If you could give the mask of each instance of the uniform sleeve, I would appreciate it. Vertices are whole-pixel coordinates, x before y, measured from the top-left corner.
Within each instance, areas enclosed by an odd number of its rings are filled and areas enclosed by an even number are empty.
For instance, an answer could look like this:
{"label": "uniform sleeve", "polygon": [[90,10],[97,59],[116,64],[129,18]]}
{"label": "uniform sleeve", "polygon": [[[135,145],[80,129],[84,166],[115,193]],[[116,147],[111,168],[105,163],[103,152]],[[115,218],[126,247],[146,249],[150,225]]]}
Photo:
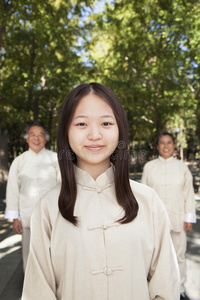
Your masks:
{"label": "uniform sleeve", "polygon": [[184,177],[184,184],[183,189],[184,199],[184,203],[185,221],[187,222],[194,223],[196,222],[195,205],[195,201],[193,185],[193,179],[190,171],[186,165],[185,164]]}
{"label": "uniform sleeve", "polygon": [[11,165],[9,172],[7,185],[6,192],[6,205],[5,218],[13,218],[11,219],[19,218],[19,207],[20,189],[20,185],[18,173],[19,171],[18,172],[19,166],[18,168],[19,162],[19,157],[17,157],[13,162]]}
{"label": "uniform sleeve", "polygon": [[144,166],[142,175],[141,182],[143,184],[148,185],[148,177],[147,164],[144,165],[146,166]]}
{"label": "uniform sleeve", "polygon": [[45,200],[43,200],[38,202],[33,213],[31,220],[31,233],[30,250],[25,275],[22,297],[22,300],[36,300],[41,299],[56,300],[56,286],[52,263],[51,262],[51,224],[49,215],[48,206]]}
{"label": "uniform sleeve", "polygon": [[60,168],[59,166],[57,154],[54,152],[53,153],[53,162],[56,173],[56,179],[57,183],[60,183],[61,181],[61,177]]}
{"label": "uniform sleeve", "polygon": [[155,192],[154,193],[152,204],[153,217],[154,229],[154,249],[151,264],[149,275],[149,285],[150,299],[163,300],[176,300],[180,298],[180,278],[178,265],[174,248],[171,240],[170,233],[170,225],[166,209],[159,198]]}
{"label": "uniform sleeve", "polygon": [[61,177],[60,168],[58,163],[58,159],[56,165],[56,173],[57,183],[61,183]]}

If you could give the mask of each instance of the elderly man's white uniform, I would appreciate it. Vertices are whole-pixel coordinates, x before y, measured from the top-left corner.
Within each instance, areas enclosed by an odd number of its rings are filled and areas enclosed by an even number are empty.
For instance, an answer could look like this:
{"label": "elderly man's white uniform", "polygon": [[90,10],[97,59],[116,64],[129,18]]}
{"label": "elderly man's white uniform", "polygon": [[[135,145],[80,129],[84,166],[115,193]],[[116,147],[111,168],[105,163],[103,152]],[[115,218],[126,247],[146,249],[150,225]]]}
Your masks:
{"label": "elderly man's white uniform", "polygon": [[123,209],[116,200],[115,191],[113,166],[95,180],[85,171],[75,167],[77,186],[77,197],[75,206],[74,215],[78,216],[79,224],[75,226],[63,218],[58,209],[58,198],[60,190],[59,184],[38,203],[32,217],[31,224],[31,244],[22,298],[24,300],[36,300],[40,299],[49,300],[148,300],[179,300],[179,272],[174,249],[171,242],[169,221],[165,207],[152,189],[144,185],[131,181],[131,186],[139,205],[138,215],[131,223],[121,225],[116,221],[124,215]]}
{"label": "elderly man's white uniform", "polygon": [[186,241],[186,234],[184,230],[184,222],[191,223],[196,222],[194,193],[192,175],[185,163],[176,159],[172,156],[166,159],[160,156],[158,158],[147,163],[144,167],[142,178],[142,183],[143,183],[155,189],[166,208],[170,219],[171,235],[177,255],[181,277],[181,293],[184,292],[185,273],[185,263]]}
{"label": "elderly man's white uniform", "polygon": [[22,237],[23,247],[23,256],[24,268],[25,268],[29,250],[30,234],[30,218],[36,203],[43,195],[60,181],[60,172],[56,153],[43,148],[39,153],[36,153],[30,149],[17,157],[13,162],[10,168],[7,186],[5,218],[14,219],[20,219],[23,229]]}

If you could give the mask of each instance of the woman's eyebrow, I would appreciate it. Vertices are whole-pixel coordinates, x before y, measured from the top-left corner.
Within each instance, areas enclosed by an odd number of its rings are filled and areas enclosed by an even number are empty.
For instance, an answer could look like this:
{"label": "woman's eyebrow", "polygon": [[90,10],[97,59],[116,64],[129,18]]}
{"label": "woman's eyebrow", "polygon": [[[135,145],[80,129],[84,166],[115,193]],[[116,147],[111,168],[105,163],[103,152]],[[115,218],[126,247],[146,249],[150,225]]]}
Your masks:
{"label": "woman's eyebrow", "polygon": [[[74,116],[74,120],[78,118],[88,118],[88,116],[84,115],[79,115],[75,117]],[[111,118],[116,119],[111,115],[104,115],[100,116],[100,118]]]}
{"label": "woman's eyebrow", "polygon": [[113,119],[115,118],[111,115],[102,115],[101,118],[113,118]]}
{"label": "woman's eyebrow", "polygon": [[74,117],[74,119],[81,118],[89,118],[87,116],[83,115],[77,115],[79,116]]}

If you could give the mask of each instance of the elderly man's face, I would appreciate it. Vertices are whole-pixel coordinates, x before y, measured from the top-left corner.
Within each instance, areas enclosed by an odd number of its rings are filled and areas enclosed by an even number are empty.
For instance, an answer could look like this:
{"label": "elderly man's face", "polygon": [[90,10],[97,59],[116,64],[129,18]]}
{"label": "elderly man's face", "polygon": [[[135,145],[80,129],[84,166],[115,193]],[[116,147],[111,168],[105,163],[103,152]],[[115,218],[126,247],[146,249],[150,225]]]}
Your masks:
{"label": "elderly man's face", "polygon": [[28,144],[30,149],[36,153],[38,153],[44,148],[47,141],[46,140],[46,135],[45,131],[42,127],[38,126],[33,126],[29,129],[28,134],[28,138],[26,140]]}

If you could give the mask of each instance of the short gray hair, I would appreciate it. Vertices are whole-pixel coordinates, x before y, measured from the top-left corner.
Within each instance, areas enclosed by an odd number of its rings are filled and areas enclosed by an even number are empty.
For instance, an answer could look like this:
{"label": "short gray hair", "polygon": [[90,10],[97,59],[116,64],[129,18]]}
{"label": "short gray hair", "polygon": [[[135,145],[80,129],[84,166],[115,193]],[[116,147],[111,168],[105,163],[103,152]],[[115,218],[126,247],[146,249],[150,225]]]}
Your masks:
{"label": "short gray hair", "polygon": [[27,139],[28,137],[28,133],[31,127],[36,126],[43,128],[45,131],[45,135],[46,141],[49,141],[50,140],[50,136],[47,130],[47,129],[41,121],[36,120],[34,121],[25,128],[25,133],[24,138]]}

